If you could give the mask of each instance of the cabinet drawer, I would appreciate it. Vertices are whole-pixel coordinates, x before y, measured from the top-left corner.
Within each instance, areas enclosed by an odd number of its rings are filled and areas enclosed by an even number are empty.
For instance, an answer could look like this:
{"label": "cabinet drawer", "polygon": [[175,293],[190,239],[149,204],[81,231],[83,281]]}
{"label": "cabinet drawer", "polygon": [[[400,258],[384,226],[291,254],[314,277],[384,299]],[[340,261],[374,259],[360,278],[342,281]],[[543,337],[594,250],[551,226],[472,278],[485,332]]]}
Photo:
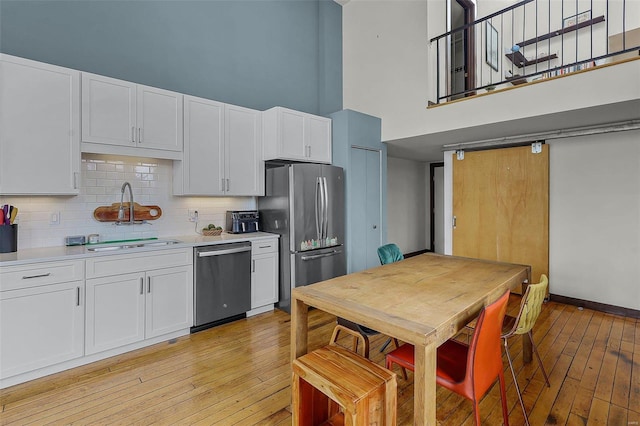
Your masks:
{"label": "cabinet drawer", "polygon": [[76,261],[54,262],[42,262],[16,266],[0,267],[0,291],[14,290],[46,285],[80,280],[84,279],[84,260],[78,260]]}
{"label": "cabinet drawer", "polygon": [[278,239],[271,239],[269,240],[252,241],[252,256],[267,253],[278,252]]}
{"label": "cabinet drawer", "polygon": [[152,252],[134,253],[119,255],[97,257],[86,261],[86,278],[95,278],[122,274],[136,272],[153,269],[167,268],[171,267],[189,265],[193,264],[193,253],[191,249],[176,249],[172,250],[160,250]]}

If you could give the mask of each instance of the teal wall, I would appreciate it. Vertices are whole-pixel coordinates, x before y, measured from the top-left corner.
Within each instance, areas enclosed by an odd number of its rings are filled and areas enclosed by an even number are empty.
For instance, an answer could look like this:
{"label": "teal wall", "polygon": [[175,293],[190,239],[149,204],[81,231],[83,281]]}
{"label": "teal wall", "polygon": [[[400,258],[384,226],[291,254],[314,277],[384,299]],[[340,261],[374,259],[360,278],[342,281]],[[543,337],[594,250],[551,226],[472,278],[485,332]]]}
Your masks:
{"label": "teal wall", "polygon": [[[376,249],[387,242],[387,146],[381,140],[381,118],[350,110],[344,110],[330,114],[332,121],[332,164],[345,168],[346,189],[345,193],[346,203],[346,234],[347,272],[351,273],[380,265]],[[379,226],[379,233],[373,231],[370,226],[376,222]]]}
{"label": "teal wall", "polygon": [[278,105],[316,114],[325,115],[342,109],[342,7],[331,0],[127,0],[58,0],[54,1],[0,0],[0,52],[44,62],[261,110]]}

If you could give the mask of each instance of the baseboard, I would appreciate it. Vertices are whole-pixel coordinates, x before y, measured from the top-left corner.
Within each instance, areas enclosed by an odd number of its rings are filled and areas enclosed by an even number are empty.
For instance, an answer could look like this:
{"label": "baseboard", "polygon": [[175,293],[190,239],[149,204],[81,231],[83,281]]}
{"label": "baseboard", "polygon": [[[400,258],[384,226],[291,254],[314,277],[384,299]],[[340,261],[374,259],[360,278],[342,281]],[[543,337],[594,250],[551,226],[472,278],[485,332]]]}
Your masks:
{"label": "baseboard", "polygon": [[550,300],[557,302],[576,306],[607,313],[628,317],[638,319],[640,319],[640,310],[631,309],[597,302],[590,301],[558,295],[550,294]]}

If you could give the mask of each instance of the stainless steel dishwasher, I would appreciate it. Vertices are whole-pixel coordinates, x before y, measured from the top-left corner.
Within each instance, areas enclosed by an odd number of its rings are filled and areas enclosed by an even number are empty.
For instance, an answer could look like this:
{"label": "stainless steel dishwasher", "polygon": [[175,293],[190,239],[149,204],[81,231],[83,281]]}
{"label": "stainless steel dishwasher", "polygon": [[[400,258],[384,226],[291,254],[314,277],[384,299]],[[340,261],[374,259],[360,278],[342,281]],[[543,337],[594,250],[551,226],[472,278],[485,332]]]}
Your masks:
{"label": "stainless steel dishwasher", "polygon": [[194,325],[191,329],[192,333],[220,324],[237,319],[246,317],[246,312],[251,309],[251,242],[246,242],[194,247]]}

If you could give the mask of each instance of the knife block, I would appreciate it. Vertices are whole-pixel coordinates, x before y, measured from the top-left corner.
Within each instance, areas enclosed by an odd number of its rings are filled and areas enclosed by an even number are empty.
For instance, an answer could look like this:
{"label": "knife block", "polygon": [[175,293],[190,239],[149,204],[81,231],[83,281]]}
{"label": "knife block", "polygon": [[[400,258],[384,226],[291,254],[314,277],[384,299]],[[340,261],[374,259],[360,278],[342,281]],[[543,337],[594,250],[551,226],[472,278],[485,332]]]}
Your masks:
{"label": "knife block", "polygon": [[17,243],[18,227],[17,223],[12,225],[0,225],[0,253],[9,253],[17,251]]}

